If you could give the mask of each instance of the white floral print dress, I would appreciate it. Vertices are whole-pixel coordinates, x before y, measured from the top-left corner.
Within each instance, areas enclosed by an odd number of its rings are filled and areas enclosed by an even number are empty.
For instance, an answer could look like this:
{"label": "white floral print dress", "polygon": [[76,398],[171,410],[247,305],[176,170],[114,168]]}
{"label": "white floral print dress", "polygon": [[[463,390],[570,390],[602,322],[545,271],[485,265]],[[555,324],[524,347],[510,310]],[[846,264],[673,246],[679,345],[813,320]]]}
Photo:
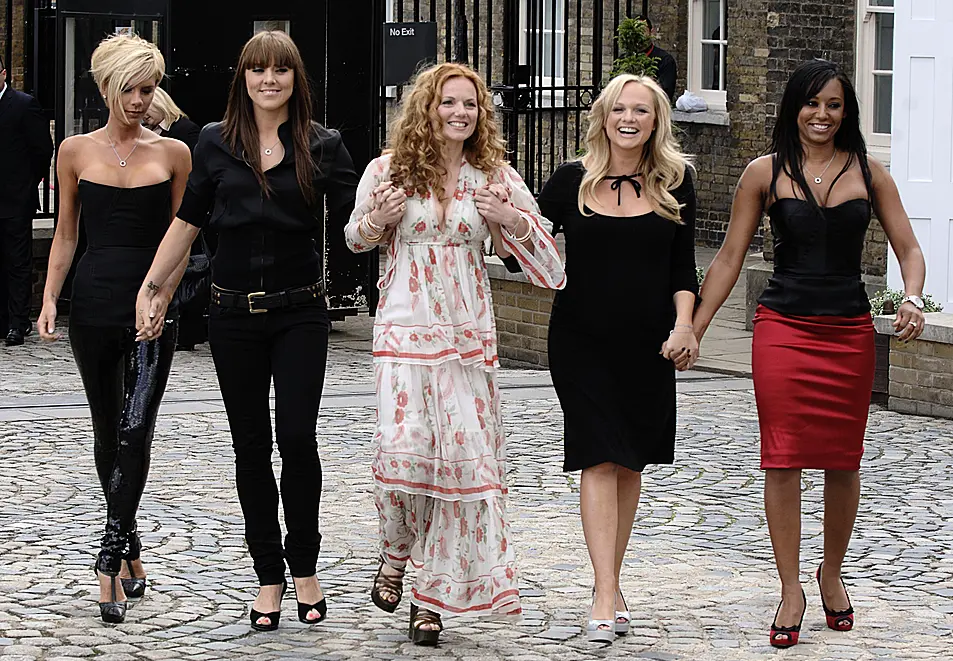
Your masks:
{"label": "white floral print dress", "polygon": [[[380,516],[381,554],[392,567],[402,568],[409,559],[418,570],[411,592],[412,603],[442,614],[519,615],[521,611],[516,566],[505,509],[505,443],[495,371],[498,366],[496,329],[482,247],[491,233],[475,205],[474,191],[493,181],[504,185],[514,206],[533,227],[533,253],[503,235],[508,249],[518,258],[531,283],[560,290],[565,284],[564,270],[554,242],[532,196],[517,173],[507,165],[491,177],[464,161],[452,201],[447,206],[443,223],[438,220],[433,194],[408,196],[405,214],[388,246],[385,272],[379,282],[380,296],[375,322],[373,348],[377,389],[376,455],[372,466],[376,501]],[[345,232],[349,247],[357,252],[371,249],[358,233],[358,222],[372,210],[372,191],[389,177],[389,154],[370,162],[358,186],[357,204]]]}

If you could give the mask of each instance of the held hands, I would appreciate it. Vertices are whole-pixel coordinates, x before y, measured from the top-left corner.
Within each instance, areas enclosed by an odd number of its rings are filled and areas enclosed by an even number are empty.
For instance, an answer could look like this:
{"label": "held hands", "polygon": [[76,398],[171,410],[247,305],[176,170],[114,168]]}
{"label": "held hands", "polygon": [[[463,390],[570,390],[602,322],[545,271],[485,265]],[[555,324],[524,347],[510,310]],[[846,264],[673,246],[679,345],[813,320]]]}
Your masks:
{"label": "held hands", "polygon": [[376,187],[372,194],[374,210],[370,214],[371,220],[375,225],[387,229],[396,225],[401,221],[406,210],[406,193],[403,188],[395,187],[391,181],[384,181]]}
{"label": "held hands", "polygon": [[478,212],[484,217],[487,222],[497,224],[504,228],[511,234],[517,234],[518,225],[522,225],[522,218],[510,201],[510,197],[505,187],[497,183],[493,183],[476,190],[474,194],[475,202]]}
{"label": "held hands", "polygon": [[37,321],[37,326],[38,332],[41,338],[46,341],[56,341],[61,335],[55,332],[55,323],[57,315],[56,302],[44,302],[41,312]]}
{"label": "held hands", "polygon": [[139,292],[136,303],[136,326],[137,332],[136,341],[150,341],[158,338],[162,333],[164,327],[165,317],[170,300],[168,296],[160,292],[160,288],[150,281],[143,285]]}
{"label": "held hands", "polygon": [[916,339],[923,332],[925,319],[922,311],[917,308],[912,302],[906,302],[899,307],[893,325],[898,340],[904,342],[908,342]]}
{"label": "held hands", "polygon": [[683,371],[693,368],[699,357],[699,344],[691,326],[686,324],[676,324],[669,337],[662,345],[660,353],[665,359],[671,360],[678,371]]}

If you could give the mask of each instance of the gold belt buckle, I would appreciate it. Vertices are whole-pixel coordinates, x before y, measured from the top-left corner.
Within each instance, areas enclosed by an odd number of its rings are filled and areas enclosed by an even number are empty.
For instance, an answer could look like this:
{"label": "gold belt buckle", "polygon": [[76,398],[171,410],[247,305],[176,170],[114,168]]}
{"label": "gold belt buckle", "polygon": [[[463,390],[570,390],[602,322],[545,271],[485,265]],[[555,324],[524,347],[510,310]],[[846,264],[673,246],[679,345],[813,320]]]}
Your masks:
{"label": "gold belt buckle", "polygon": [[264,292],[253,292],[248,294],[247,295],[248,307],[249,313],[254,314],[264,313],[268,311],[267,309],[254,309],[254,300],[265,296],[267,294]]}

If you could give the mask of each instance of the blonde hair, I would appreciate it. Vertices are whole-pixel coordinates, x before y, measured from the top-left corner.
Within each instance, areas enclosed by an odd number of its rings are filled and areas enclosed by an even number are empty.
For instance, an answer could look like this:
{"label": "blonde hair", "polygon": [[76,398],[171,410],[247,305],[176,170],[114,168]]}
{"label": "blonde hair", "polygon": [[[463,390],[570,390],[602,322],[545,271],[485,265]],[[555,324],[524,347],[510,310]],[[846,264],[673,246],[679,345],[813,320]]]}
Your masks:
{"label": "blonde hair", "polygon": [[497,121],[492,99],[484,80],[470,68],[458,63],[444,63],[424,70],[417,75],[414,85],[401,106],[391,126],[389,151],[392,155],[390,167],[390,177],[395,184],[424,196],[428,190],[440,191],[446,172],[443,165],[442,150],[445,140],[436,120],[444,84],[452,78],[461,77],[470,81],[476,89],[478,116],[475,132],[464,142],[464,152],[470,164],[488,174],[505,165],[506,144]]}
{"label": "blonde hair", "polygon": [[585,140],[586,153],[581,159],[586,171],[581,183],[578,196],[578,206],[581,213],[588,215],[585,210],[585,200],[594,198],[595,189],[605,178],[609,171],[610,163],[610,142],[605,130],[605,122],[609,113],[620,97],[626,84],[635,83],[642,85],[652,92],[654,109],[656,116],[656,128],[643,146],[641,170],[644,182],[643,189],[653,207],[662,217],[681,224],[680,212],[681,206],[670,191],[683,183],[686,167],[690,162],[688,157],[682,153],[672,130],[671,111],[667,95],[656,82],[649,77],[621,74],[610,81],[593,104],[589,114],[589,124]]}
{"label": "blonde hair", "polygon": [[128,120],[121,102],[121,97],[124,90],[145,81],[152,81],[157,84],[165,74],[165,60],[159,49],[153,43],[134,35],[113,35],[101,41],[91,55],[91,72],[98,87],[106,99],[110,111],[117,113],[126,121]]}
{"label": "blonde hair", "polygon": [[166,91],[160,87],[156,87],[152,104],[153,108],[157,109],[162,116],[164,121],[170,126],[180,119],[187,116],[177,105]]}

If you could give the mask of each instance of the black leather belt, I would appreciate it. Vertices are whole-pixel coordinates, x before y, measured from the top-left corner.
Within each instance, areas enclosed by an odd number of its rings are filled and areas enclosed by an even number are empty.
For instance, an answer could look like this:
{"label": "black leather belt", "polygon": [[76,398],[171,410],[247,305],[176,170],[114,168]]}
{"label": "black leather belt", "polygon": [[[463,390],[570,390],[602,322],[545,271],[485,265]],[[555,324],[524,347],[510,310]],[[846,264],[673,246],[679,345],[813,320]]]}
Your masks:
{"label": "black leather belt", "polygon": [[211,299],[213,304],[225,308],[236,308],[246,310],[252,314],[263,313],[271,310],[295,306],[316,301],[325,297],[325,290],[323,280],[319,282],[303,287],[271,293],[261,292],[254,292],[248,293],[224,289],[212,284]]}

